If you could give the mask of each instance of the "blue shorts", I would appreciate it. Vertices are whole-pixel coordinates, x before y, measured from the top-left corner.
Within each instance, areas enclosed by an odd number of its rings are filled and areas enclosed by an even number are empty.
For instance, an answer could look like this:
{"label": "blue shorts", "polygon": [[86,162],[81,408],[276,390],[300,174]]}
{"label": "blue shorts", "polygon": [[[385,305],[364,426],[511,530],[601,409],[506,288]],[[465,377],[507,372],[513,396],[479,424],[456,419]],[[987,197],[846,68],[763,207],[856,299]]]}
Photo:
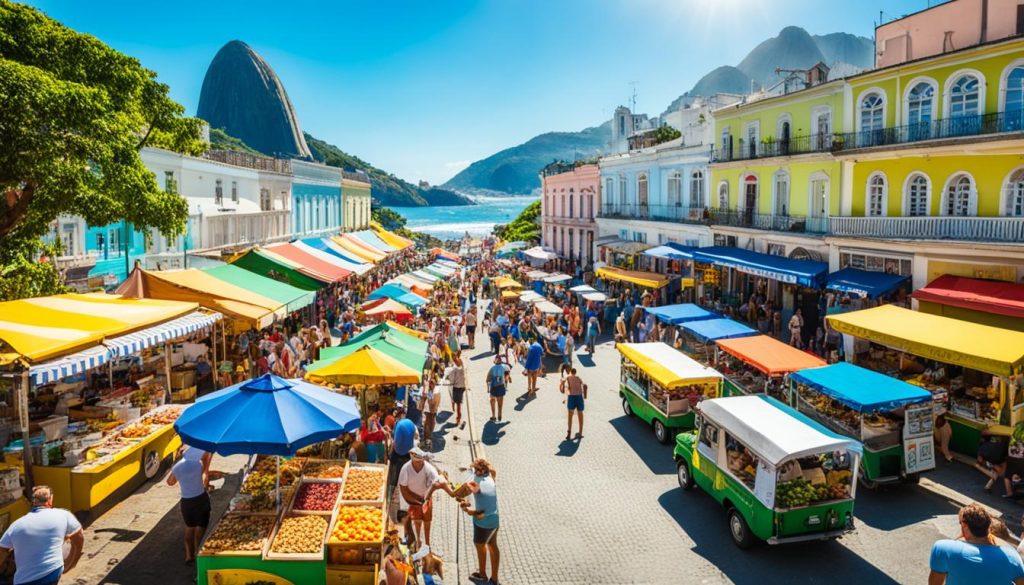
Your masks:
{"label": "blue shorts", "polygon": [[54,585],[58,583],[63,571],[63,566],[45,575],[34,580],[22,583],[21,585]]}
{"label": "blue shorts", "polygon": [[584,411],[584,397],[581,395],[569,395],[567,401],[567,408],[569,411],[576,410],[582,412]]}
{"label": "blue shorts", "polygon": [[494,398],[503,397],[506,393],[506,388],[503,384],[502,386],[497,386],[489,388],[489,393],[491,397],[496,397]]}

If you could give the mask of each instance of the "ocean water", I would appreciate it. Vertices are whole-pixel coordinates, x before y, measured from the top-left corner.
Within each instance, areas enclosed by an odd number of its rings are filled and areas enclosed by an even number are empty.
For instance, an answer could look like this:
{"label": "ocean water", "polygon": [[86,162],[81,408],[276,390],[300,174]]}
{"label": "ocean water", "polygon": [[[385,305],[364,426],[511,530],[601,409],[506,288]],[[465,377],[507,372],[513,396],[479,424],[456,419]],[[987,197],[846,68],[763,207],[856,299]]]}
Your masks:
{"label": "ocean water", "polygon": [[506,224],[514,220],[525,207],[539,198],[535,197],[476,197],[478,205],[470,206],[399,207],[392,209],[407,219],[406,227],[412,230],[427,233],[441,239],[457,239],[463,237],[467,232],[472,236],[477,237],[491,234],[495,224]]}

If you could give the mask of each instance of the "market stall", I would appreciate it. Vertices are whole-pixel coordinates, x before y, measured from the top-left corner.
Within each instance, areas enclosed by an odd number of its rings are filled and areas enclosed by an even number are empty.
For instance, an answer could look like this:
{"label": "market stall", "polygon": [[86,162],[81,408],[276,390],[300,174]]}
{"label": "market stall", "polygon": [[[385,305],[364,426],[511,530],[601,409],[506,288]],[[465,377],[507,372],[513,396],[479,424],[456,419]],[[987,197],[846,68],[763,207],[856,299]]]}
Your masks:
{"label": "market stall", "polygon": [[1024,284],[1002,281],[977,279],[950,275],[943,275],[913,293],[912,297],[917,301],[918,309],[922,312],[1018,331],[1024,331]]}
{"label": "market stall", "polygon": [[697,432],[679,435],[674,452],[679,483],[686,490],[698,485],[727,508],[729,534],[737,546],[748,549],[758,539],[774,544],[832,539],[854,530],[853,514],[857,471],[861,448],[858,442],[834,432],[771,397],[760,395],[705,400],[699,404],[700,426]]}
{"label": "market stall", "polygon": [[790,404],[834,431],[862,442],[864,447],[860,477],[865,486],[902,481],[916,481],[918,474],[935,467],[932,395],[924,389],[848,363],[839,363],[824,367],[808,369],[792,374],[790,378]]}
{"label": "market stall", "polygon": [[717,350],[714,365],[725,376],[724,395],[766,393],[777,399],[784,400],[787,394],[787,377],[790,373],[805,369],[824,366],[825,362],[817,357],[765,335],[756,335],[716,340]]}
{"label": "market stall", "polygon": [[724,318],[713,318],[681,323],[679,327],[680,334],[677,340],[680,349],[700,362],[709,364],[714,362],[717,349],[715,342],[719,340],[760,335],[757,331],[738,322]]}
{"label": "market stall", "polygon": [[1024,420],[1024,396],[1021,392],[1024,363],[1024,333],[913,311],[890,305],[827,317],[829,326],[842,334],[846,360],[871,370],[892,376],[930,391],[936,400],[946,405],[953,434],[950,445],[955,450],[973,456],[976,452],[984,429],[997,425],[1013,426]]}
{"label": "market stall", "polygon": [[652,315],[659,321],[666,324],[674,325],[678,325],[689,322],[711,319],[716,317],[716,315],[694,304],[686,303],[656,307],[643,307],[648,314]]}
{"label": "market stall", "polygon": [[720,396],[722,387],[722,375],[713,369],[698,363],[664,343],[619,343],[616,347],[621,354],[621,376],[619,392],[625,413],[629,415],[635,415],[653,426],[656,437],[663,443],[668,442],[674,430],[689,429],[694,427],[694,409],[701,400]]}
{"label": "market stall", "polygon": [[412,317],[411,311],[404,305],[389,298],[384,298],[365,302],[361,307],[364,315],[373,322],[392,320],[402,323],[408,322]]}

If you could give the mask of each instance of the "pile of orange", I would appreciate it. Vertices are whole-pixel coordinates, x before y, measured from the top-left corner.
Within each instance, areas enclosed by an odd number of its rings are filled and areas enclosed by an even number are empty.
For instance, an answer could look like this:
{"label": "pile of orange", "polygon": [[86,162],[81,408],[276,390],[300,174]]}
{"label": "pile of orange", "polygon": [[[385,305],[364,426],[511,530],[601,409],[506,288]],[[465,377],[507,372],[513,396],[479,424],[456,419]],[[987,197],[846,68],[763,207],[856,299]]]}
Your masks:
{"label": "pile of orange", "polygon": [[383,518],[381,509],[367,506],[341,506],[338,511],[336,523],[332,532],[330,541],[335,543],[350,542],[375,542],[381,540]]}

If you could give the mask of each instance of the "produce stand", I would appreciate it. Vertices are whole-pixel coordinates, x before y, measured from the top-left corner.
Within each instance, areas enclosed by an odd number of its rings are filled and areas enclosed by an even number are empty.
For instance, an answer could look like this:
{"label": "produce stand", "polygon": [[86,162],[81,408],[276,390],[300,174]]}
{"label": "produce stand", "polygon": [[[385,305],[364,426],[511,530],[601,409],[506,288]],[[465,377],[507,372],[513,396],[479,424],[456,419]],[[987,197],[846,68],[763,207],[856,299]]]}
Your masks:
{"label": "produce stand", "polygon": [[919,473],[935,468],[932,405],[932,395],[924,389],[848,363],[838,363],[827,367],[808,369],[792,374],[790,378],[790,402],[801,412],[839,433],[863,442],[864,448],[860,478],[866,487],[904,480],[915,481]]}
{"label": "produce stand", "polygon": [[983,430],[998,425],[1013,426],[1024,420],[1024,396],[1021,392],[1024,363],[1024,333],[909,310],[889,305],[827,317],[828,325],[843,335],[846,359],[863,367],[895,377],[928,390],[938,402],[948,409],[947,419],[952,427],[951,449],[973,456],[977,453]]}
{"label": "produce stand", "polygon": [[766,335],[755,335],[744,337],[718,340],[715,365],[726,378],[723,394],[727,396],[760,393],[766,393],[777,399],[784,400],[787,393],[786,378],[790,373],[804,369],[824,366],[825,362],[817,357],[788,345]]}
{"label": "produce stand", "polygon": [[679,327],[680,336],[677,338],[682,351],[702,363],[710,364],[714,362],[716,349],[715,342],[721,339],[729,339],[759,335],[757,331],[747,326],[727,318],[714,318],[683,323]]}
{"label": "produce stand", "polygon": [[621,377],[619,394],[623,402],[623,408],[627,415],[635,415],[653,426],[657,439],[663,443],[668,442],[674,430],[691,429],[694,425],[694,409],[701,400],[720,396],[723,376],[715,370],[699,363],[661,342],[650,343],[621,343],[616,346],[621,354]]}
{"label": "produce stand", "polygon": [[680,486],[687,490],[697,484],[717,501],[728,506],[729,533],[736,545],[742,548],[750,547],[756,538],[775,544],[836,538],[852,530],[856,478],[861,448],[859,442],[835,433],[769,396],[752,395],[707,400],[698,404],[699,426],[697,432],[679,434],[674,451]]}

